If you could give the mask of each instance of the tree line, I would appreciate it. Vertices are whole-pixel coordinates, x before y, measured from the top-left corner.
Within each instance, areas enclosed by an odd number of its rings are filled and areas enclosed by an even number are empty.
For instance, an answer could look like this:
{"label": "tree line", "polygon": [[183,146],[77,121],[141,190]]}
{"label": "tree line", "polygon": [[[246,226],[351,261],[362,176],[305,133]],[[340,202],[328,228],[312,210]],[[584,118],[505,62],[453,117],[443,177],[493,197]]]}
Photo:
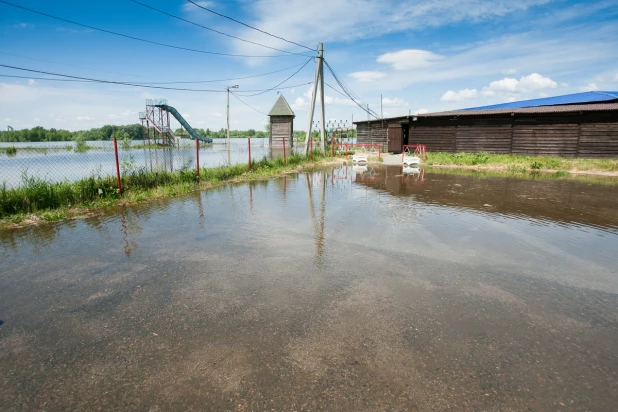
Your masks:
{"label": "tree line", "polygon": [[[142,128],[141,123],[121,126],[108,125],[98,128],[93,128],[89,130],[76,131],[72,132],[67,130],[51,128],[47,129],[40,126],[29,129],[6,131],[0,131],[0,142],[41,142],[64,141],[87,141],[110,140],[115,136],[121,139],[138,140],[142,140]],[[269,124],[265,126],[265,131],[261,131],[253,129],[243,130],[230,130],[230,138],[268,138],[270,134]],[[194,130],[202,136],[212,138],[226,138],[227,134],[226,129],[222,128],[217,131],[208,129],[196,128]],[[295,140],[303,140],[307,132],[301,131],[294,131],[293,133]],[[188,132],[182,128],[174,130],[175,135],[180,136],[188,136]],[[355,136],[355,130],[351,130],[347,133],[353,133]]]}

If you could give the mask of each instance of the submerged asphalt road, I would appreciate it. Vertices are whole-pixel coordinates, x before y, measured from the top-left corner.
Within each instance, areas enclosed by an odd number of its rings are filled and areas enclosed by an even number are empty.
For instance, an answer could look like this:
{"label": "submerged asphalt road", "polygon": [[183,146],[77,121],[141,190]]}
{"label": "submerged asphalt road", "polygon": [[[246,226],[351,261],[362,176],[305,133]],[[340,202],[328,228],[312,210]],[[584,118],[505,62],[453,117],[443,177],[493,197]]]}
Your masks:
{"label": "submerged asphalt road", "polygon": [[430,173],[402,175],[400,167],[359,169],[345,168],[235,186],[133,208],[111,210],[108,216],[0,233],[0,398],[0,410],[148,410],[152,411],[187,410],[309,410],[614,411],[618,396],[618,186],[573,182],[470,177]]}

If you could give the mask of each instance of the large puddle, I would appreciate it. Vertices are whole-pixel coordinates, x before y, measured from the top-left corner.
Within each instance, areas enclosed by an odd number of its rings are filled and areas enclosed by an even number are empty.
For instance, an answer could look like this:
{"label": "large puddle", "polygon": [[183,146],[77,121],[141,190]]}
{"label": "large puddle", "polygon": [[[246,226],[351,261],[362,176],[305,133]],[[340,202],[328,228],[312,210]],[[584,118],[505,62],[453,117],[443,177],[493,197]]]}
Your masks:
{"label": "large puddle", "polygon": [[618,402],[618,184],[597,185],[576,181],[477,177],[413,171],[402,175],[400,167],[341,168],[218,189],[132,208],[110,210],[110,215],[0,233],[0,409],[5,410],[365,410],[530,410],[611,411]]}

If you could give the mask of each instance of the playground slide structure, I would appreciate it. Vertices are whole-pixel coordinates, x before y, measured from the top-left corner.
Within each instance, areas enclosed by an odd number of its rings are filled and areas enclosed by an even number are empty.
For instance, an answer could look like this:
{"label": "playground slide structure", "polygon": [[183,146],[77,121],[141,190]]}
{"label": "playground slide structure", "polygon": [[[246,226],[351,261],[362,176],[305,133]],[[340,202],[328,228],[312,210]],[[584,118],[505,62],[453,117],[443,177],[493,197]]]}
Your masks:
{"label": "playground slide structure", "polygon": [[167,105],[167,100],[163,99],[148,99],[146,102],[146,112],[139,112],[139,117],[142,123],[143,129],[147,131],[149,140],[151,131],[153,130],[155,143],[157,142],[157,137],[160,136],[162,144],[168,145],[172,145],[176,143],[178,138],[184,136],[174,136],[171,128],[170,119],[170,114],[176,119],[189,134],[189,138],[193,140],[197,139],[202,142],[211,143],[214,141],[210,138],[202,136],[195,131],[174,107]]}
{"label": "playground slide structure", "polygon": [[166,104],[163,104],[158,106],[169,112],[185,129],[190,135],[192,140],[198,139],[202,142],[208,143],[212,143],[213,141],[212,139],[199,135],[188,123],[175,108]]}

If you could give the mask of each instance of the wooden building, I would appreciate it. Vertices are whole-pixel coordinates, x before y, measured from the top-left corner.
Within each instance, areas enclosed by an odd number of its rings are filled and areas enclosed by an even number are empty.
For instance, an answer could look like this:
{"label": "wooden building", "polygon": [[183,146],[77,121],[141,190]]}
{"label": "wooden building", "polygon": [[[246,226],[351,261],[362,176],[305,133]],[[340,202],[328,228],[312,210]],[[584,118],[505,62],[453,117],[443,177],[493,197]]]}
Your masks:
{"label": "wooden building", "polygon": [[288,103],[282,94],[280,96],[268,114],[270,118],[270,127],[269,144],[271,148],[283,147],[285,145],[291,149],[293,146],[293,122],[295,115]]}
{"label": "wooden building", "polygon": [[400,153],[404,144],[424,144],[430,152],[480,152],[527,155],[542,155],[568,157],[618,157],[618,92],[587,92],[553,98],[542,99],[469,109],[406,116],[377,120],[356,122],[358,143],[378,143],[390,152]]}

